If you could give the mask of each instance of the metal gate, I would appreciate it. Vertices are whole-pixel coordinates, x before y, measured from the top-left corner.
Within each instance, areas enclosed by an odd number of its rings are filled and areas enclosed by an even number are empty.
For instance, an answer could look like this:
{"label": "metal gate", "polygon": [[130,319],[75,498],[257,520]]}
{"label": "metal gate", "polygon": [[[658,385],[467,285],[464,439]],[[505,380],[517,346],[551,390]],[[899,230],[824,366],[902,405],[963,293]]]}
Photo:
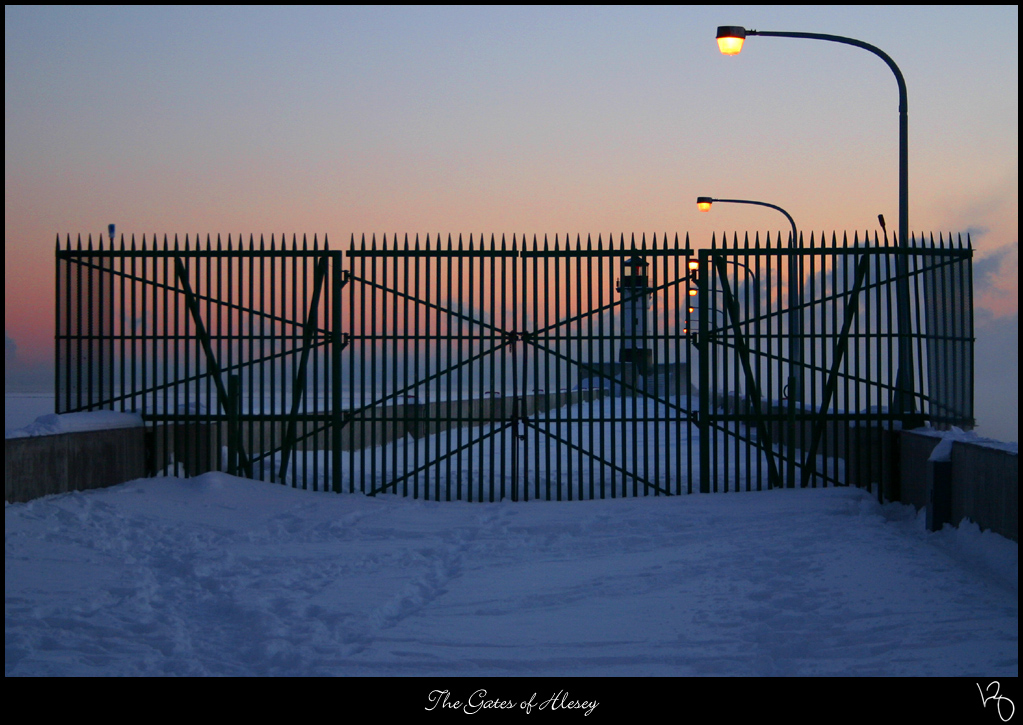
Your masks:
{"label": "metal gate", "polygon": [[692,354],[685,327],[689,249],[676,240],[577,240],[470,239],[365,242],[350,249],[351,275],[345,305],[349,313],[346,330],[351,340],[346,389],[352,398],[347,424],[368,438],[349,452],[347,491],[390,492],[436,500],[565,500],[680,493],[691,489],[693,467],[690,361]]}
{"label": "metal gate", "polygon": [[[353,240],[344,252],[304,241],[169,243],[57,246],[57,410],[137,409],[150,426],[152,470],[193,474],[213,468],[316,490],[396,494],[434,500],[572,500],[800,485],[869,484],[885,429],[915,423],[972,425],[972,326],[971,249],[942,242],[905,250],[857,241],[792,249],[756,242],[697,250],[667,239],[478,238]],[[903,282],[912,288],[912,330],[896,330],[892,286]],[[901,253],[910,258],[908,278],[899,279],[893,259]]]}
{"label": "metal gate", "polygon": [[[699,250],[698,313],[693,325],[699,348],[701,390],[720,396],[716,404],[701,405],[700,438],[701,491],[726,490],[737,476],[749,488],[881,483],[881,464],[888,451],[887,431],[924,425],[970,427],[974,424],[973,387],[972,248],[941,239],[904,248],[844,237],[840,244],[833,234],[830,244],[810,238],[809,245],[792,248],[780,239],[730,244]],[[909,302],[909,329],[899,329],[897,302],[900,284]],[[900,255],[906,260],[904,277],[898,273]]]}

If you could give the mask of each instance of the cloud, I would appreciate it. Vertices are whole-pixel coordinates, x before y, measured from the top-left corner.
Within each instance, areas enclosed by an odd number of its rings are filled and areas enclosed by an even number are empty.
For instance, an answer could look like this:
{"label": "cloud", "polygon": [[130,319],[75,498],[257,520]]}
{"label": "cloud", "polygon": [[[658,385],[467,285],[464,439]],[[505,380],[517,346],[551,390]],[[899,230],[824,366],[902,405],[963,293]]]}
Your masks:
{"label": "cloud", "polygon": [[5,365],[12,364],[16,361],[17,353],[17,344],[9,337],[5,330]]}
{"label": "cloud", "polygon": [[999,317],[995,317],[984,310],[978,310],[976,316],[975,381],[975,412],[978,424],[978,432],[986,436],[1006,441],[1018,441],[1018,313]]}
{"label": "cloud", "polygon": [[1014,314],[1018,314],[1018,241],[1000,247],[975,260],[973,265],[975,302],[978,309],[983,309],[998,317]]}

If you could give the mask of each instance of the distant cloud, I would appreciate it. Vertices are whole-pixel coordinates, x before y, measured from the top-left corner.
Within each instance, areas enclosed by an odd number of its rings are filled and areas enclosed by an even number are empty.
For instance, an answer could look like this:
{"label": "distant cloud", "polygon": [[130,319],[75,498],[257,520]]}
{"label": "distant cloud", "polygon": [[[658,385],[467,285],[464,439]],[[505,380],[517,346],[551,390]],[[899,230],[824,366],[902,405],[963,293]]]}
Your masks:
{"label": "distant cloud", "polygon": [[983,435],[1005,441],[1018,441],[1018,313],[997,317],[980,308],[976,315],[975,382],[975,412],[978,424],[978,432]]}
{"label": "distant cloud", "polygon": [[1018,241],[1003,246],[975,260],[973,264],[975,301],[978,308],[985,309],[997,317],[1012,314],[1018,314]]}
{"label": "distant cloud", "polygon": [[17,344],[5,331],[5,391],[39,391],[52,390],[54,373],[52,364],[35,362],[19,357]]}
{"label": "distant cloud", "polygon": [[1018,241],[1004,246],[974,261],[974,280],[976,288],[981,289],[991,285],[1010,255],[1015,255],[1018,269]]}

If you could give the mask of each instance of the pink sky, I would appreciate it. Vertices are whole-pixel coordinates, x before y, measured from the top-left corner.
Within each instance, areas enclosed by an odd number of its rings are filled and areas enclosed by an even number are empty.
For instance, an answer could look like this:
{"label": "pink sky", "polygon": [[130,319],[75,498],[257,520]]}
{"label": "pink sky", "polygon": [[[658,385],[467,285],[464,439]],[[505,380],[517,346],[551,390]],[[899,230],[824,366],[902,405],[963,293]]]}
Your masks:
{"label": "pink sky", "polygon": [[[878,212],[895,228],[897,217],[897,93],[893,75],[879,59],[859,49],[815,41],[750,37],[740,57],[723,58],[713,42],[716,25],[839,34],[872,42],[890,54],[905,74],[909,92],[910,220],[913,231],[972,234],[977,260],[978,350],[988,323],[1015,331],[1018,318],[1018,32],[1017,7],[855,8],[721,8],[348,9],[5,8],[5,335],[21,366],[52,363],[55,235],[100,234],[113,221],[124,234],[324,234],[345,247],[352,233],[687,234],[696,246],[708,246],[712,231],[782,231],[786,221],[771,210],[722,206],[702,215],[694,207],[697,195],[765,200],[785,207],[804,232],[876,230]],[[993,54],[987,34],[994,26],[1011,35],[1008,46]]]}

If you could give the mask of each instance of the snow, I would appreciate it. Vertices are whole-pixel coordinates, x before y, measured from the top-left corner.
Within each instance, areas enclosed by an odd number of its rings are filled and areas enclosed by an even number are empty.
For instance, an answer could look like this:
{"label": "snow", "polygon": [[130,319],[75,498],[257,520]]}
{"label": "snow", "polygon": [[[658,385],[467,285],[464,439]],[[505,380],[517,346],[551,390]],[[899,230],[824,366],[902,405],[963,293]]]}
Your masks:
{"label": "snow", "polygon": [[59,495],[5,507],[5,675],[914,675],[1015,676],[1018,672],[1018,545],[969,523],[929,534],[922,514],[903,504],[880,505],[865,490],[836,488],[574,502],[464,503],[317,493],[211,473],[193,479],[149,478],[105,489]]}
{"label": "snow", "polygon": [[[162,477],[5,506],[5,675],[576,675],[952,675],[1015,676],[1018,672],[1018,544],[968,522],[933,533],[926,530],[924,513],[900,504],[879,505],[874,495],[854,487],[567,502],[467,503],[316,493],[214,473],[190,479]],[[18,436],[141,424],[134,414],[45,415],[37,419],[39,400],[8,396],[5,420]],[[956,431],[940,434],[948,440],[976,437]]]}
{"label": "snow", "polygon": [[953,443],[957,441],[1003,451],[1011,454],[1018,455],[1018,442],[1002,442],[982,437],[971,431],[964,431],[957,427],[953,426],[948,430],[938,430],[930,428],[917,428],[911,432],[941,439],[929,457],[928,461],[951,461]]}
{"label": "snow", "polygon": [[58,414],[48,414],[40,416],[32,423],[20,428],[5,430],[5,438],[15,438],[123,428],[141,427],[145,424],[141,415],[136,413],[109,411],[93,411]]}

